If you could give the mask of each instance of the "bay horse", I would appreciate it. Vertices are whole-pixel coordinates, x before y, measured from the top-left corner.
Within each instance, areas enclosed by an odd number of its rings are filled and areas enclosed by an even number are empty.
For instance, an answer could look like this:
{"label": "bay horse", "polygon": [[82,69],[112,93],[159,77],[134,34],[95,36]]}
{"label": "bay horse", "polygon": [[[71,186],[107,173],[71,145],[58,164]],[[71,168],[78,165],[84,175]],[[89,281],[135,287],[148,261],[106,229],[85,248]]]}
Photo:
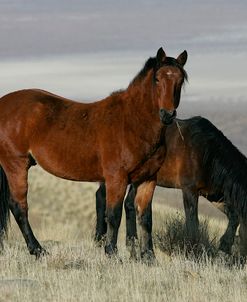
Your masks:
{"label": "bay horse", "polygon": [[[78,181],[104,181],[106,185],[106,199],[107,237],[105,248],[106,254],[111,255],[117,252],[117,242],[118,230],[121,219],[123,200],[128,183],[138,183],[137,195],[141,196],[139,205],[139,216],[145,216],[145,211],[149,204],[151,191],[154,187],[153,182],[149,180],[156,172],[162,164],[165,146],[161,138],[166,126],[172,122],[176,115],[176,110],[179,104],[181,89],[187,77],[184,67],[187,60],[187,52],[183,51],[177,58],[169,57],[161,47],[155,57],[149,58],[142,69],[125,90],[116,92],[102,100],[92,103],[86,104],[73,101],[42,90],[32,89],[16,91],[3,96],[0,100],[0,145],[1,195],[0,234],[6,233],[10,208],[25,239],[29,252],[38,257],[46,252],[34,235],[28,220],[28,206],[27,202],[28,180],[28,169],[37,163],[45,170],[54,175],[61,178]],[[151,234],[144,220],[140,222],[143,230],[144,251],[148,253],[152,246],[147,246],[146,237],[151,238]]]}
{"label": "bay horse", "polygon": [[[157,174],[157,185],[161,187],[182,189],[182,190],[188,235],[193,241],[199,233],[198,206],[198,199],[200,195],[215,203],[220,204],[221,208],[228,217],[229,221],[226,231],[220,240],[219,249],[230,255],[237,228],[240,222],[240,254],[245,257],[247,254],[247,223],[246,219],[247,213],[247,161],[245,156],[208,120],[202,117],[194,117],[189,119],[183,120],[176,119],[174,123],[168,127],[164,135],[164,139],[166,144],[166,152],[165,159],[160,169]],[[135,210],[134,202],[136,191],[135,186],[132,185],[125,200],[126,222],[126,239],[127,245],[131,245],[133,238],[137,238]],[[97,219],[95,240],[99,241],[104,238],[106,230],[106,225],[104,220],[105,202],[105,186],[102,182],[96,193],[96,205]],[[147,216],[151,228],[152,222],[151,204],[149,204],[149,213]]]}

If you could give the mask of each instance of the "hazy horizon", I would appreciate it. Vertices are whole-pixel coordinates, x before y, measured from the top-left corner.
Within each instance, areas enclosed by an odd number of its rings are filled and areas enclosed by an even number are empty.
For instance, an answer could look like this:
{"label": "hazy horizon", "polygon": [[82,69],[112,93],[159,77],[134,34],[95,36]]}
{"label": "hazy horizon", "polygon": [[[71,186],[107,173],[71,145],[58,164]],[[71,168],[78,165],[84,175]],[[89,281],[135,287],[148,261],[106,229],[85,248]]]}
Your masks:
{"label": "hazy horizon", "polygon": [[102,2],[94,0],[90,1],[73,0],[69,2],[64,0],[45,0],[41,2],[28,0],[1,0],[0,5],[0,71],[0,79],[1,95],[5,94],[14,90],[33,87],[44,89],[68,97],[87,101],[103,98],[113,91],[126,87],[148,58],[155,55],[159,47],[163,46],[168,55],[175,57],[185,49],[188,51],[189,56],[186,68],[189,75],[189,80],[184,93],[184,98],[194,100],[227,98],[241,100],[246,100],[247,90],[247,21],[246,17],[247,3],[239,0],[233,2],[229,0],[210,0],[205,3],[197,0],[153,1],[144,0],[130,1],[123,0],[116,2],[109,0]]}

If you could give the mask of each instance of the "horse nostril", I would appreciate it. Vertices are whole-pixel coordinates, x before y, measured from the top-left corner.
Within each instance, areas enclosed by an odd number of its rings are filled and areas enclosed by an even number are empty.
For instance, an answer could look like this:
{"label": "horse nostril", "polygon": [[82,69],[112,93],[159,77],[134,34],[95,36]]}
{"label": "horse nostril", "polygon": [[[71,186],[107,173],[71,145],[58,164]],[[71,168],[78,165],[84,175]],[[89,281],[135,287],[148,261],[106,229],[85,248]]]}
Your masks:
{"label": "horse nostril", "polygon": [[176,117],[176,113],[177,115],[176,110],[169,110],[171,111],[167,111],[167,115],[171,117]]}
{"label": "horse nostril", "polygon": [[176,116],[177,113],[176,110],[166,110],[162,108],[159,112],[160,118],[161,121],[166,124],[170,124]]}
{"label": "horse nostril", "polygon": [[176,115],[176,110],[166,110],[162,108],[161,110],[160,108],[160,116],[166,116],[175,117]]}
{"label": "horse nostril", "polygon": [[161,121],[166,115],[166,110],[162,108],[163,109],[160,109],[159,113]]}

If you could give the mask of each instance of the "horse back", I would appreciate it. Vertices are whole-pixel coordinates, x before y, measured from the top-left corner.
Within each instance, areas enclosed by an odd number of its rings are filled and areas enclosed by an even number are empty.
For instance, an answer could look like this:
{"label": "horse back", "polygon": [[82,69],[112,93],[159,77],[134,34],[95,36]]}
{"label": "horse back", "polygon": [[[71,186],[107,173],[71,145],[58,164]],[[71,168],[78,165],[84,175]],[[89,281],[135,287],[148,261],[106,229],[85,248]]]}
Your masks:
{"label": "horse back", "polygon": [[[127,176],[134,171],[136,179],[152,174],[154,169],[149,164],[143,169],[138,168],[150,158],[150,146],[156,145],[160,138],[160,134],[154,135],[155,131],[154,126],[146,128],[133,114],[130,109],[129,98],[123,93],[118,93],[98,102],[88,104],[78,103],[44,91],[35,89],[30,89],[13,92],[1,98],[0,103],[0,137],[8,139],[9,144],[4,141],[1,145],[5,152],[13,157],[20,156],[24,158],[30,155],[47,171],[60,177],[77,180],[103,181],[106,173],[115,175],[115,171],[123,170]],[[157,116],[156,124],[160,127],[160,122]],[[14,148],[10,145],[14,141]],[[161,156],[157,156],[159,163]]]}
{"label": "horse back", "polygon": [[64,130],[73,132],[79,124],[85,128],[88,124],[82,122],[87,119],[87,112],[89,109],[90,105],[84,105],[38,89],[29,89],[25,90],[22,90],[11,93],[5,96],[0,99],[0,131],[12,132],[12,135],[20,136],[24,142],[26,139],[30,145],[34,139],[41,139],[54,132],[59,136],[59,130]]}
{"label": "horse back", "polygon": [[[101,172],[97,150],[97,132],[95,129],[95,125],[92,121],[97,113],[92,104],[84,104],[75,102],[41,90],[32,89],[17,91],[2,97],[0,101],[0,121],[1,153],[10,156],[14,158],[19,157],[25,158],[30,155],[46,170],[51,173],[60,177],[77,180],[82,180],[86,178],[89,180],[95,180],[102,179]],[[4,161],[3,156],[0,160]],[[95,172],[90,174],[91,170]]]}

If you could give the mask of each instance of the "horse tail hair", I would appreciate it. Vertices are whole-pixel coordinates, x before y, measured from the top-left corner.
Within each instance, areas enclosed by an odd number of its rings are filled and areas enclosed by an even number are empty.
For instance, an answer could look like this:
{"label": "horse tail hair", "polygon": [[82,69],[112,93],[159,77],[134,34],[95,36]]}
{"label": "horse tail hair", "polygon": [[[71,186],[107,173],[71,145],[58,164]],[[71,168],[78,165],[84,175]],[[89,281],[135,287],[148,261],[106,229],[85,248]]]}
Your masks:
{"label": "horse tail hair", "polygon": [[0,244],[2,244],[1,241],[2,238],[5,233],[7,235],[8,226],[10,214],[9,204],[10,196],[10,192],[7,178],[5,173],[2,167],[0,165]]}

